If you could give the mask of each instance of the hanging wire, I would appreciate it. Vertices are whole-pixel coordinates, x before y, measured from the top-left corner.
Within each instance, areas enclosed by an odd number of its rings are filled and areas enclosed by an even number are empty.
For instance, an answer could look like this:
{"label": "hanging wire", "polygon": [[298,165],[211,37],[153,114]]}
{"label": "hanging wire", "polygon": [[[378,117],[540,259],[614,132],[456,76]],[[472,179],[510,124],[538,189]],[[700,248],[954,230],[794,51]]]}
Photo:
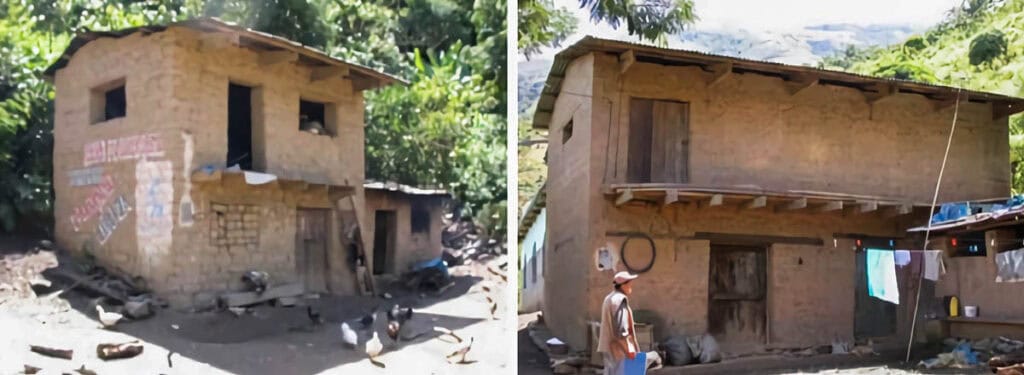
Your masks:
{"label": "hanging wire", "polygon": [[[946,147],[935,186],[931,207],[925,234],[923,249],[927,250],[928,246],[932,221],[931,219],[934,215],[937,199],[941,184],[942,178],[949,154],[957,121],[962,86],[962,82],[958,87],[950,133],[948,138]],[[916,323],[918,315],[923,277],[923,272],[919,272],[913,318],[908,340],[905,362],[909,362],[911,353],[912,345],[915,335]]]}

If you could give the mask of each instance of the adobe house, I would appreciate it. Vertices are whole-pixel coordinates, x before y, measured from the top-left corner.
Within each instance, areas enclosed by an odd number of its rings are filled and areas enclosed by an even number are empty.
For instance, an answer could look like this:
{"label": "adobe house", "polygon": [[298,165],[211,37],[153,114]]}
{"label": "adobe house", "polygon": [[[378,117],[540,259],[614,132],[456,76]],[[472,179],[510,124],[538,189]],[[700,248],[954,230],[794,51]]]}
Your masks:
{"label": "adobe house", "polygon": [[[395,78],[278,37],[207,18],[169,24],[79,34],[46,73],[55,85],[54,170],[56,241],[62,248],[94,254],[99,263],[116,272],[141,277],[149,288],[178,307],[191,304],[196,293],[239,288],[241,273],[252,268],[269,272],[273,283],[302,282],[310,292],[355,293],[354,271],[347,266],[343,230],[356,224],[364,206],[364,91],[400,82]],[[371,233],[361,226],[362,239]]]}
{"label": "adobe house", "polygon": [[[544,317],[553,332],[576,350],[588,348],[587,322],[598,320],[602,298],[612,290],[612,272],[626,269],[640,274],[631,303],[639,320],[653,324],[656,341],[674,334],[712,333],[727,352],[740,353],[769,348],[829,344],[834,339],[875,338],[876,343],[906,341],[908,294],[898,306],[867,296],[864,247],[895,248],[916,245],[904,239],[906,229],[926,218],[952,119],[957,90],[953,88],[633,44],[587,37],[556,55],[531,126],[548,131],[547,232],[543,279],[559,288],[545,288]],[[961,94],[958,125],[939,200],[950,201],[1007,196],[1010,189],[1007,116],[1024,109],[1024,100],[1005,96],[964,90]],[[596,259],[611,260],[610,266],[598,271]]]}
{"label": "adobe house", "polygon": [[[922,311],[934,313],[936,317],[932,324],[941,332],[943,337],[963,337],[979,340],[987,337],[1000,336],[1024,340],[1024,304],[1019,303],[1024,299],[1024,280],[1000,279],[996,259],[1002,253],[1024,248],[1024,223],[1020,220],[1024,213],[1024,206],[1011,207],[1005,211],[992,211],[987,205],[992,202],[971,202],[972,207],[984,207],[982,212],[948,224],[936,223],[931,230],[928,249],[943,250],[945,272],[934,284],[934,293],[922,295]],[[961,307],[959,317],[949,317],[942,303],[945,296],[956,296]],[[977,306],[979,315],[975,318],[965,317],[962,306]],[[923,225],[907,231],[923,237],[927,226]]]}
{"label": "adobe house", "polygon": [[440,257],[443,250],[441,238],[443,227],[443,217],[451,197],[448,192],[438,189],[425,189],[397,184],[377,182],[364,183],[368,232],[373,233],[367,242],[373,257],[368,262],[374,275],[382,275],[397,276],[408,270],[414,263]]}

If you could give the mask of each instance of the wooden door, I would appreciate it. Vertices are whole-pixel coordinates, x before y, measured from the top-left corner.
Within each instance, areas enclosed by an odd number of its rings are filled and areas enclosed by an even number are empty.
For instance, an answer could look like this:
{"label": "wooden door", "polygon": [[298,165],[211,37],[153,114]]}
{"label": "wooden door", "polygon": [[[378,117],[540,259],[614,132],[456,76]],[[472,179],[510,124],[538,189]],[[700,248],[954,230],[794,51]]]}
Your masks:
{"label": "wooden door", "polygon": [[630,110],[627,170],[627,181],[639,183],[649,182],[680,183],[688,183],[689,169],[688,155],[689,148],[688,104],[682,102],[633,98],[630,102]]}
{"label": "wooden door", "polygon": [[374,275],[386,274],[397,272],[394,268],[395,246],[397,234],[397,216],[395,211],[387,210],[377,210],[375,214],[372,269]]}
{"label": "wooden door", "polygon": [[764,344],[766,339],[766,252],[764,248],[754,247],[718,245],[712,244],[710,253],[708,323],[709,332],[725,346],[730,344],[759,345]]}
{"label": "wooden door", "polygon": [[297,272],[307,291],[314,292],[326,292],[327,258],[327,235],[328,209],[311,209],[299,208],[297,212],[296,251]]}
{"label": "wooden door", "polygon": [[869,296],[867,281],[866,250],[860,247],[856,254],[856,261],[857,265],[856,276],[855,309],[854,333],[856,338],[882,337],[891,335],[896,333],[896,321],[897,305]]}

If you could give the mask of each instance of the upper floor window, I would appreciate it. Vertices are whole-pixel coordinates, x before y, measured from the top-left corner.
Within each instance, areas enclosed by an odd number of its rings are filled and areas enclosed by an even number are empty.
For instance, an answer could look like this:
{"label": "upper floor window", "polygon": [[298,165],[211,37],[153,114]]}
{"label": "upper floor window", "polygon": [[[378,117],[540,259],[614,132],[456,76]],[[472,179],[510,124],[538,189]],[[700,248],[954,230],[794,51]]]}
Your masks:
{"label": "upper floor window", "polygon": [[299,124],[299,130],[318,135],[322,135],[333,136],[336,132],[333,113],[333,105],[329,103],[318,102],[300,99]]}
{"label": "upper floor window", "polygon": [[93,88],[90,93],[91,123],[95,124],[116,118],[125,117],[127,106],[125,86],[125,80],[122,78]]}
{"label": "upper floor window", "polygon": [[416,233],[425,233],[430,231],[430,212],[420,205],[413,204],[411,209],[410,218],[410,222],[411,232]]}
{"label": "upper floor window", "polygon": [[675,183],[688,183],[689,130],[688,121],[688,103],[672,101],[632,98],[630,104],[627,171],[627,182],[643,183],[652,182]]}

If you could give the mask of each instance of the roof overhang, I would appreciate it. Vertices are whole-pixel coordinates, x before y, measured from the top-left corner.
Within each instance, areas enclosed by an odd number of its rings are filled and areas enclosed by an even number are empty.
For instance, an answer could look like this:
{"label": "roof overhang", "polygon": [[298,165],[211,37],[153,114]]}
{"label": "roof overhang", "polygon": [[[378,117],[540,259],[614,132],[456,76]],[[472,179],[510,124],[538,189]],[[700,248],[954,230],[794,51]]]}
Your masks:
{"label": "roof overhang", "polygon": [[745,59],[686,50],[662,48],[639,44],[587,36],[556,54],[538,102],[532,127],[547,130],[568,64],[577,58],[592,53],[616,54],[622,64],[642,62],[676,66],[695,66],[713,74],[711,85],[725,75],[734,73],[766,75],[781,78],[795,90],[817,85],[833,85],[853,88],[863,91],[870,102],[897,93],[919,94],[937,102],[936,106],[944,106],[956,98],[959,92],[964,101],[993,103],[993,118],[1000,118],[1024,111],[1024,99],[998,94],[967,90],[906,80],[883,78],[829,70],[819,68]]}
{"label": "roof overhang", "polygon": [[518,236],[520,240],[526,235],[542,211],[546,206],[546,181],[543,182],[538,191],[527,203],[522,209],[523,213],[519,220],[518,229]]}
{"label": "roof overhang", "polygon": [[44,76],[51,80],[56,71],[66,66],[80,48],[93,41],[102,38],[119,38],[138,33],[145,35],[164,31],[171,27],[183,27],[206,33],[222,33],[229,36],[228,40],[233,44],[267,54],[286,52],[292,52],[297,56],[293,60],[297,63],[315,68],[332,68],[353,81],[353,87],[357,90],[374,89],[397,83],[403,85],[408,83],[397,77],[351,62],[332,57],[317,49],[281,37],[247,28],[211,17],[203,17],[161,25],[149,25],[110,31],[89,31],[76,35],[60,57],[45,70]]}
{"label": "roof overhang", "polygon": [[986,230],[994,228],[1024,224],[1024,205],[1019,205],[994,211],[984,212],[963,217],[954,220],[916,227],[908,229],[907,232],[922,232],[929,231],[936,234],[959,232],[965,232]]}
{"label": "roof overhang", "polygon": [[241,183],[257,188],[275,188],[287,191],[309,193],[323,192],[332,201],[356,194],[356,186],[338,185],[322,181],[282,178],[273,174],[240,170],[235,168],[217,169],[203,168],[192,173],[190,181],[199,185],[216,184],[220,185]]}
{"label": "roof overhang", "polygon": [[788,190],[782,191],[767,190],[752,186],[743,186],[723,187],[686,184],[638,183],[636,184],[612,184],[605,188],[605,195],[617,206],[640,203],[665,205],[690,204],[700,208],[711,208],[731,206],[746,210],[764,210],[777,213],[798,212],[826,213],[850,211],[860,214],[881,213],[888,217],[907,215],[913,213],[915,208],[929,207],[925,204],[898,198],[825,192]]}
{"label": "roof overhang", "polygon": [[391,192],[400,193],[408,195],[421,196],[435,196],[450,197],[449,192],[443,189],[438,189],[422,188],[401,184],[389,182],[371,182],[373,181],[364,183],[363,188],[369,190],[373,190],[385,192]]}

